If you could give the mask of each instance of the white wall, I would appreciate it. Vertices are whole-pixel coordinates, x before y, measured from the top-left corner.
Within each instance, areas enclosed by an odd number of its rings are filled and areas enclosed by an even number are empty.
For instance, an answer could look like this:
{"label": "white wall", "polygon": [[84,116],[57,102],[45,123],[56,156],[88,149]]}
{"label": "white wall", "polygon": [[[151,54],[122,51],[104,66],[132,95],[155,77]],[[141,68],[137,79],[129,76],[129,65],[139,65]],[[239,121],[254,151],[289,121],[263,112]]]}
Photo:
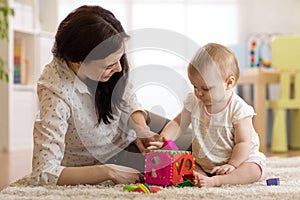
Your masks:
{"label": "white wall", "polygon": [[[84,4],[97,4],[112,11],[122,23],[126,31],[130,33],[132,31],[143,28],[162,28],[174,31],[185,36],[201,45],[210,42],[217,42],[225,45],[229,45],[235,49],[241,49],[238,45],[246,43],[250,34],[255,33],[300,33],[300,0],[193,0],[93,0],[65,0],[60,3],[59,19],[61,20],[73,9]],[[153,88],[149,87],[151,85],[149,82],[142,87],[138,86],[137,94],[144,107],[169,118],[174,117],[180,110],[182,106],[177,95],[162,84],[153,83]],[[188,81],[186,75],[186,69],[187,63],[177,58],[175,54],[159,49],[143,49],[130,55],[130,60],[133,68],[143,67],[147,65],[155,65],[159,64],[174,70],[181,75],[181,79]],[[244,52],[236,52],[240,59],[238,60],[246,60]],[[240,63],[243,69],[246,64]],[[162,38],[157,38],[157,40],[162,40]]]}
{"label": "white wall", "polygon": [[[96,4],[104,7],[112,11],[120,20],[123,24],[126,30],[129,31],[133,29],[147,27],[147,28],[160,27],[171,29],[177,31],[195,39],[207,41],[207,37],[211,40],[219,40],[219,42],[233,41],[244,42],[248,35],[254,32],[271,32],[294,33],[300,33],[300,0],[65,0],[59,2],[59,22],[73,9],[81,5],[88,4]],[[232,30],[234,35],[227,34],[235,25],[238,30]],[[237,19],[229,20],[228,15]],[[193,31],[198,27],[198,32]],[[209,10],[213,8],[213,13]],[[219,26],[221,30],[217,32]],[[231,12],[224,13],[227,10]],[[184,18],[188,19],[185,22]]]}
{"label": "white wall", "polygon": [[300,34],[300,0],[238,0],[239,22],[238,26],[239,36],[239,41],[242,42],[252,33],[257,32],[264,32],[289,33],[293,33]]}

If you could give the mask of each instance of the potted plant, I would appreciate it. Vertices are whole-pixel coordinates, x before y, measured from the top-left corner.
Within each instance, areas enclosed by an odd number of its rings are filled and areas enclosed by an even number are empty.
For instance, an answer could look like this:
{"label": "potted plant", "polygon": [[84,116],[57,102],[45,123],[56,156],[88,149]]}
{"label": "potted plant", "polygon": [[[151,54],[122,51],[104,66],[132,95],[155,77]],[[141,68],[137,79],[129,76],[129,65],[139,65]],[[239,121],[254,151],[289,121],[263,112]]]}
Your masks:
{"label": "potted plant", "polygon": [[[4,40],[8,42],[9,38],[8,32],[9,26],[9,17],[10,15],[14,15],[14,11],[13,9],[9,7],[8,0],[0,0],[0,40]],[[0,81],[4,81],[8,83],[9,79],[8,72],[9,71],[5,70],[5,64],[2,58],[0,56]]]}

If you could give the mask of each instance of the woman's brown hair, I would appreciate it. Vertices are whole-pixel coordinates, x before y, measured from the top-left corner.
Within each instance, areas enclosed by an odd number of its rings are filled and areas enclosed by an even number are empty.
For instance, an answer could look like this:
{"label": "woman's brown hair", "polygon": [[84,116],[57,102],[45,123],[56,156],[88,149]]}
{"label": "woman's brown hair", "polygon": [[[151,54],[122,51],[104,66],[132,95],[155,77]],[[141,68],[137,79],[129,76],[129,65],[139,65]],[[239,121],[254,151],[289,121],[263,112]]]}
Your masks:
{"label": "woman's brown hair", "polygon": [[[55,41],[52,52],[55,57],[72,62],[88,62],[92,60],[104,59],[104,58],[117,51],[124,45],[125,40],[129,37],[125,32],[121,24],[111,12],[99,6],[86,6],[86,5],[78,8],[71,12],[60,24],[55,37]],[[102,82],[94,81],[87,79],[86,83],[95,99],[95,105],[99,125],[102,120],[105,124],[109,124],[110,120],[114,119],[113,115],[127,103],[123,99],[123,95],[127,84],[129,67],[129,66],[125,52],[120,59],[120,63],[122,67],[122,71],[113,75],[107,82]]]}

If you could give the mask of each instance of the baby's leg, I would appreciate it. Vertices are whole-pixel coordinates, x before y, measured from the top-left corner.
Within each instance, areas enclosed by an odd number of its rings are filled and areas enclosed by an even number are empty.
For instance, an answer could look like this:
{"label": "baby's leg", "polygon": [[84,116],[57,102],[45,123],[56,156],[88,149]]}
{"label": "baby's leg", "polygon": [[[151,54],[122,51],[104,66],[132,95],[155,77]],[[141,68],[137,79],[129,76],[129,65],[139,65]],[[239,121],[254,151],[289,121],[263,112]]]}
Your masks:
{"label": "baby's leg", "polygon": [[236,169],[229,174],[223,175],[218,175],[211,177],[204,176],[200,174],[195,174],[195,184],[199,186],[200,187],[213,187],[220,186],[226,184],[234,185],[235,184],[246,184],[253,183],[259,180],[262,174],[262,170],[261,168],[258,164],[251,162],[245,162],[242,164]]}
{"label": "baby's leg", "polygon": [[194,172],[198,173],[204,176],[208,176],[207,175],[204,171],[199,165],[195,163],[194,170]]}

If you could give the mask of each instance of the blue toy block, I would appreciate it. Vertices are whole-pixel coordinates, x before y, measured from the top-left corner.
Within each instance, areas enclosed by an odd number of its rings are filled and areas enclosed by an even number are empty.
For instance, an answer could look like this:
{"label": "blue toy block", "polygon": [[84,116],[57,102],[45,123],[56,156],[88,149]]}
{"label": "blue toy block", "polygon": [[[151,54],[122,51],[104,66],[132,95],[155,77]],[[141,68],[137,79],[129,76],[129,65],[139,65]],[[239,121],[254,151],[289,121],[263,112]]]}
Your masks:
{"label": "blue toy block", "polygon": [[280,185],[280,181],[279,178],[270,178],[272,179],[267,179],[266,181],[268,186],[276,185]]}

